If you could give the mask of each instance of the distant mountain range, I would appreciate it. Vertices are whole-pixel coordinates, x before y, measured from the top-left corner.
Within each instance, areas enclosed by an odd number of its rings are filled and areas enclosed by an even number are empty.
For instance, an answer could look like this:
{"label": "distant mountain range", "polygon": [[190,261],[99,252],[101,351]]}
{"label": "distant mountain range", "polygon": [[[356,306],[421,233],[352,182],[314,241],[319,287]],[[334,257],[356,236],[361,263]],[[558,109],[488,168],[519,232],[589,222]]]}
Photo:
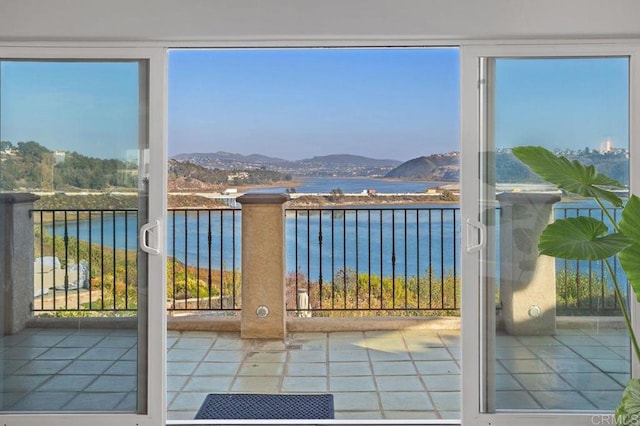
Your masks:
{"label": "distant mountain range", "polygon": [[386,174],[385,178],[391,178],[434,181],[459,181],[460,176],[459,153],[438,154],[419,157],[403,163]]}
{"label": "distant mountain range", "polygon": [[[418,157],[403,163],[397,160],[375,159],[362,156],[344,154],[321,156],[296,161],[292,161],[255,154],[247,156],[225,152],[202,154],[182,154],[174,156],[173,159],[198,165],[209,169],[232,170],[268,170],[295,176],[322,176],[391,178],[409,180],[440,181],[460,181],[460,154],[455,152]],[[583,150],[565,150],[557,153],[571,160],[577,160],[589,165],[594,165],[598,171],[624,183],[629,182],[628,163],[630,158],[627,150],[619,150],[602,153],[598,151],[587,149]],[[532,173],[527,167],[513,156],[510,149],[500,149],[495,153],[496,179],[500,182],[540,182],[539,178]]]}
{"label": "distant mountain range", "polygon": [[244,155],[219,151],[214,153],[202,153],[180,154],[171,158],[181,162],[187,162],[211,169],[232,170],[243,170],[266,169],[294,175],[315,176],[355,176],[382,177],[402,163],[400,161],[387,159],[375,159],[357,155],[341,154],[322,156],[318,156],[308,159],[293,161],[256,154]]}

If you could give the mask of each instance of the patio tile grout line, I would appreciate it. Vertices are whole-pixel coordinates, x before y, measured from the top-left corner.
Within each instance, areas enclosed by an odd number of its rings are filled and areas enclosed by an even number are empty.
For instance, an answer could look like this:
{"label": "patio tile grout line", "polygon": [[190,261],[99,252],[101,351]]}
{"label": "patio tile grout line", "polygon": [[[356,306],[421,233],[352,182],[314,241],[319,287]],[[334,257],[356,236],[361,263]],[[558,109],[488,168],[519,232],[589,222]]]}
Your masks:
{"label": "patio tile grout line", "polygon": [[367,337],[366,333],[363,333],[365,341],[366,347],[366,352],[370,370],[374,384],[374,388],[376,393],[376,397],[378,402],[379,407],[379,411],[383,419],[387,419],[387,415],[384,408],[377,381],[377,376],[376,376],[371,355],[370,348],[367,341]]}

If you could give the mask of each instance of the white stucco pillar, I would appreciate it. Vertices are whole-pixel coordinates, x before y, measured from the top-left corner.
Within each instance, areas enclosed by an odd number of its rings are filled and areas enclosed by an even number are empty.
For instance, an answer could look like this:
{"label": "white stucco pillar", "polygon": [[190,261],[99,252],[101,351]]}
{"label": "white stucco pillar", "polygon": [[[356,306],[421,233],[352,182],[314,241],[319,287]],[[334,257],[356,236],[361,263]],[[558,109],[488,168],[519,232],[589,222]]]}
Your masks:
{"label": "white stucco pillar", "polygon": [[242,204],[242,292],[241,338],[256,338],[277,339],[284,338],[286,334],[285,252],[285,223],[283,205],[289,198],[282,194],[245,194],[236,200]]}
{"label": "white stucco pillar", "polygon": [[538,243],[540,235],[548,223],[553,220],[553,204],[561,199],[557,194],[523,193],[504,193],[497,196],[501,208],[500,219],[499,257],[500,265],[500,297],[502,304],[502,315],[506,331],[511,334],[528,335],[549,335],[555,333],[556,310],[556,285],[555,258],[538,255]]}
{"label": "white stucco pillar", "polygon": [[3,334],[13,334],[23,329],[28,321],[32,316],[32,308],[34,297],[34,235],[33,220],[31,216],[34,201],[38,200],[40,197],[27,193],[5,193],[0,195],[0,284],[2,291],[0,298],[0,308]]}

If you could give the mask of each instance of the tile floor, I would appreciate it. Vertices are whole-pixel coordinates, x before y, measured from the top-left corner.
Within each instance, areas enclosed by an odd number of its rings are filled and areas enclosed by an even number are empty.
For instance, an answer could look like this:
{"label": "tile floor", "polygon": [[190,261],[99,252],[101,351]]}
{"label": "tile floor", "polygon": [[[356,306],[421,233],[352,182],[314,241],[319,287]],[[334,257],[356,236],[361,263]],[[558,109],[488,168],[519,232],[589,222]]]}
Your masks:
{"label": "tile floor", "polygon": [[[237,333],[193,332],[168,331],[167,376],[168,419],[192,419],[207,393],[222,392],[299,393],[333,393],[337,419],[426,419],[459,418],[460,400],[460,340],[458,331],[403,330],[390,332],[303,333],[290,335],[287,341],[242,341]],[[136,341],[132,330],[27,329],[19,334],[0,338],[0,368],[2,375],[0,406],[4,411],[99,410],[133,410],[135,406]],[[613,409],[628,378],[629,346],[623,330],[559,329],[555,336],[496,336],[496,403],[498,408],[533,409]]]}
{"label": "tile floor", "polygon": [[220,334],[212,337],[211,333],[170,332],[168,344],[168,403],[170,419],[193,418],[206,394],[211,392],[312,393],[333,393],[337,419],[409,419],[459,418],[460,362],[460,340],[458,331],[424,332],[398,332],[308,333],[292,334],[286,343],[279,341],[241,341],[236,334]]}

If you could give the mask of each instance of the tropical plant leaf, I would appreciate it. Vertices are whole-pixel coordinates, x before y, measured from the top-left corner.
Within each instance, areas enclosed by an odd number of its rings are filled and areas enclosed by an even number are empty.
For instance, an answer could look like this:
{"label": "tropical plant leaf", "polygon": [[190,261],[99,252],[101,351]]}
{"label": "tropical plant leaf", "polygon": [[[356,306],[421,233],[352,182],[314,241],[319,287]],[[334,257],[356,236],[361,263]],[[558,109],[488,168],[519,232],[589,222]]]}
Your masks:
{"label": "tropical plant leaf", "polygon": [[629,281],[638,301],[640,301],[640,243],[634,243],[634,244],[624,249],[619,255],[619,259],[621,266],[624,271],[626,276]]}
{"label": "tropical plant leaf", "polygon": [[634,195],[632,195],[624,208],[619,226],[622,233],[633,241],[632,245],[624,249],[619,255],[620,263],[632,287],[637,299],[640,301],[640,198]]}
{"label": "tropical plant leaf", "polygon": [[623,426],[637,425],[640,418],[640,379],[630,379],[626,386],[619,404],[615,412],[616,425],[625,425]]}
{"label": "tropical plant leaf", "polygon": [[605,186],[623,188],[622,184],[615,180],[597,172],[593,166],[587,166],[577,161],[571,161],[562,156],[557,156],[550,151],[542,147],[530,146],[520,146],[512,149],[513,154],[521,161],[542,178],[560,188],[572,193],[587,197],[595,197],[608,201],[616,207],[622,206],[622,201],[616,194],[600,187]]}
{"label": "tropical plant leaf", "polygon": [[620,233],[614,233],[608,234],[608,227],[599,220],[589,217],[577,217],[557,220],[546,227],[540,237],[538,247],[540,254],[561,258],[575,260],[599,260],[611,257],[632,244],[632,240]]}
{"label": "tropical plant leaf", "polygon": [[626,204],[622,212],[622,218],[619,225],[621,231],[628,237],[634,240],[635,242],[640,243],[640,199],[637,195],[632,195]]}

